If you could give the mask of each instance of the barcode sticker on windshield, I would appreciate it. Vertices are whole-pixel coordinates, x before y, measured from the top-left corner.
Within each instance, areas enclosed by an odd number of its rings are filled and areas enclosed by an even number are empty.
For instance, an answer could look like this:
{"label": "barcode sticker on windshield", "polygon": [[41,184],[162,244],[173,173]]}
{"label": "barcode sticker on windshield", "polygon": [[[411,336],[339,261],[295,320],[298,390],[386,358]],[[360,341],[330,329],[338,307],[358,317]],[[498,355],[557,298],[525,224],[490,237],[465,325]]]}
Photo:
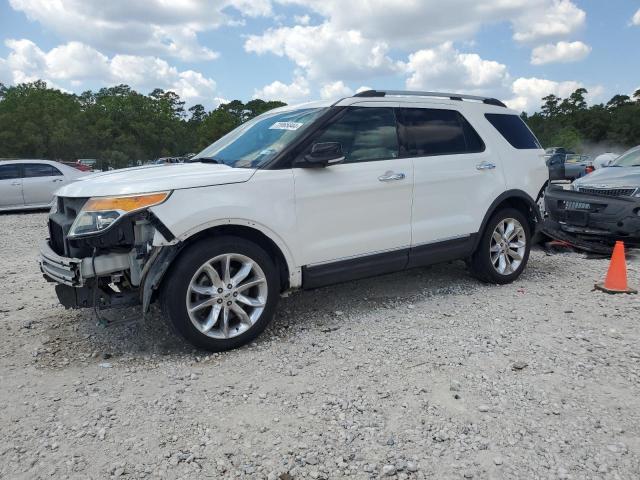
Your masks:
{"label": "barcode sticker on windshield", "polygon": [[276,122],[270,127],[268,128],[270,129],[285,130],[289,130],[294,131],[298,129],[303,125],[302,123],[294,122]]}

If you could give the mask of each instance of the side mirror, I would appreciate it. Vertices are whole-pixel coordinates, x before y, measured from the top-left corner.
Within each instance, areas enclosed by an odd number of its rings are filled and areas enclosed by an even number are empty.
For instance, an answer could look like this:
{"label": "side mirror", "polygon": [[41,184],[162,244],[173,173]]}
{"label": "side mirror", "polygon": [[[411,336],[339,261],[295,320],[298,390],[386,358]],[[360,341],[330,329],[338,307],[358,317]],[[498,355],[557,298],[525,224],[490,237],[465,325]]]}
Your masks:
{"label": "side mirror", "polygon": [[325,167],[341,163],[346,159],[343,153],[341,144],[338,142],[324,142],[322,143],[317,143],[313,144],[310,153],[304,156],[304,163],[300,166],[319,167]]}

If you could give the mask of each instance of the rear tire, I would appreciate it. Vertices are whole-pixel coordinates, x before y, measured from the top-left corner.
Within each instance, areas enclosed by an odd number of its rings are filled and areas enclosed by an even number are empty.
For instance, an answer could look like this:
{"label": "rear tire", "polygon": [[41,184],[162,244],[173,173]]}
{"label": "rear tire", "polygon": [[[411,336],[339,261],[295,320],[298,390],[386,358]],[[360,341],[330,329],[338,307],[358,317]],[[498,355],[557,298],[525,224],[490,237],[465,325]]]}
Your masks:
{"label": "rear tire", "polygon": [[513,282],[520,276],[528,261],[531,245],[531,233],[528,220],[524,214],[518,210],[511,208],[506,208],[497,212],[491,217],[484,230],[477,248],[470,259],[469,266],[472,275],[483,282],[497,284],[505,284]]}
{"label": "rear tire", "polygon": [[187,248],[176,260],[166,275],[161,292],[161,302],[163,311],[178,332],[188,341],[197,347],[215,352],[233,349],[248,343],[257,337],[266,327],[274,316],[280,292],[278,269],[269,255],[258,245],[241,237],[221,236],[202,239]]}

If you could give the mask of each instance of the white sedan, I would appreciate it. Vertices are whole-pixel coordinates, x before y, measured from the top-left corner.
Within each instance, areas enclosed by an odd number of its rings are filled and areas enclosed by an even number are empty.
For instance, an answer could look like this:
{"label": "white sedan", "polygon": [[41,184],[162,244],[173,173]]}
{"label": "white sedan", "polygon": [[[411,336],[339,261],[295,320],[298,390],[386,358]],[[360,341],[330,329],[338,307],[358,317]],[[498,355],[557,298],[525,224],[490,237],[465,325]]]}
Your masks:
{"label": "white sedan", "polygon": [[9,160],[0,162],[0,211],[14,210],[41,209],[50,207],[55,193],[59,188],[76,180],[82,176],[87,176],[85,172],[58,162],[45,160]]}

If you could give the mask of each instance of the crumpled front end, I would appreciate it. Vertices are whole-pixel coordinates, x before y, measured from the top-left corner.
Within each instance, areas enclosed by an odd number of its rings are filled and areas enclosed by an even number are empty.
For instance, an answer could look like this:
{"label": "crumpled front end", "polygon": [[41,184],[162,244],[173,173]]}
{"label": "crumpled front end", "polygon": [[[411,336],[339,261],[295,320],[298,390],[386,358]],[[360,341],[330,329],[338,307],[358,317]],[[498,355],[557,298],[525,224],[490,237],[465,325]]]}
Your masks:
{"label": "crumpled front end", "polygon": [[[56,293],[61,303],[67,308],[81,308],[97,306],[101,308],[139,304],[143,301],[144,282],[162,248],[153,246],[154,235],[163,235],[167,241],[173,240],[171,232],[147,209],[124,216],[104,231],[79,237],[69,236],[72,226],[89,198],[58,197],[49,217],[49,238],[40,245],[39,265],[45,279],[56,284]],[[176,247],[162,247],[169,250]]]}
{"label": "crumpled front end", "polygon": [[591,241],[612,244],[617,240],[625,241],[629,245],[640,245],[640,198],[623,194],[626,192],[610,191],[597,192],[592,190],[588,192],[569,190],[565,190],[556,186],[550,186],[545,193],[545,203],[548,216],[544,226],[544,231],[553,237],[564,240]]}

